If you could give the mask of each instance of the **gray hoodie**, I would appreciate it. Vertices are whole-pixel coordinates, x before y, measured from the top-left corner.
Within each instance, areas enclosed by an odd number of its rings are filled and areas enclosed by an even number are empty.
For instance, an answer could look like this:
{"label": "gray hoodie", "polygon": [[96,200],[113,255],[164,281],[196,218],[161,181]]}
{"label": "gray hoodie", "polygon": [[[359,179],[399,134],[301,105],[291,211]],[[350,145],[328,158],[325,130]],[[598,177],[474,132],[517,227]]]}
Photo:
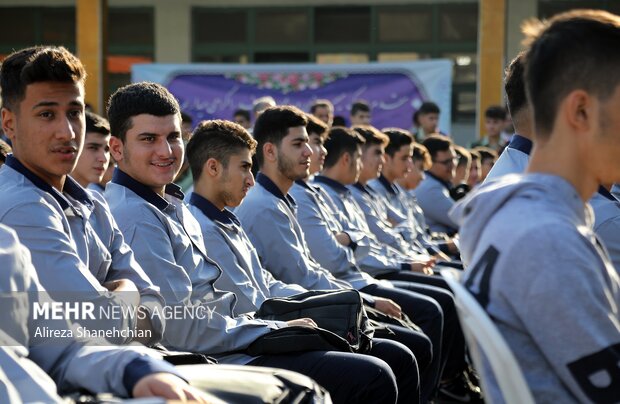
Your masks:
{"label": "gray hoodie", "polygon": [[[462,280],[492,318],[514,353],[536,400],[540,402],[620,402],[620,375],[617,365],[620,361],[620,280],[605,251],[597,241],[592,229],[593,217],[589,204],[584,204],[571,184],[557,176],[542,174],[515,175],[484,184],[454,207],[450,213],[453,219],[460,224],[461,252],[464,262],[469,265]],[[497,387],[489,393],[498,402]]]}

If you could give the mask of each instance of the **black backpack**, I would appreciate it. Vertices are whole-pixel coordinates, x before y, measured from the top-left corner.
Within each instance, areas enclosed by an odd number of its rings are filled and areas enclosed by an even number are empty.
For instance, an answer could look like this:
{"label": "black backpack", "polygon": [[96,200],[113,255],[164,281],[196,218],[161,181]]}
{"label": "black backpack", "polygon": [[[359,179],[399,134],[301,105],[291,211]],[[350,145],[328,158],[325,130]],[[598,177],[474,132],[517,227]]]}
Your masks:
{"label": "black backpack", "polygon": [[285,298],[274,298],[266,300],[255,314],[255,318],[270,320],[287,321],[302,318],[311,318],[319,328],[301,327],[287,327],[270,332],[257,339],[249,346],[247,351],[250,355],[271,354],[312,350],[334,350],[361,353],[368,353],[372,346],[372,338],[374,334],[374,329],[370,324],[365,312],[360,294],[355,290],[342,290],[338,291],[310,291]]}

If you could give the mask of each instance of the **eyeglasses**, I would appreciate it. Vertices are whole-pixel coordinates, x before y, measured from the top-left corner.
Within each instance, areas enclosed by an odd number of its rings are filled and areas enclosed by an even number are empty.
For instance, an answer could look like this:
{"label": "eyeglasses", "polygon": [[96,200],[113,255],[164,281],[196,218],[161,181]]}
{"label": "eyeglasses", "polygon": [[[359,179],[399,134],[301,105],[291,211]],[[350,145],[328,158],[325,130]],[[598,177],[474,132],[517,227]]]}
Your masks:
{"label": "eyeglasses", "polygon": [[458,165],[459,158],[452,158],[450,159],[443,160],[441,161],[433,160],[434,163],[440,164],[448,166],[454,166]]}

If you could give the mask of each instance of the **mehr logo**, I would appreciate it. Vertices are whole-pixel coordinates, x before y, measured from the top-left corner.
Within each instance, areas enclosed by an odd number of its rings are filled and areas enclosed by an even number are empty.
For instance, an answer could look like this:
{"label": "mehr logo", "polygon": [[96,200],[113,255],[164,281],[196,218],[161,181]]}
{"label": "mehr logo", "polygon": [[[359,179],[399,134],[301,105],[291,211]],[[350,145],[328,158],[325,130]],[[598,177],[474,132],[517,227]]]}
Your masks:
{"label": "mehr logo", "polygon": [[35,319],[42,318],[48,320],[95,320],[94,312],[95,310],[95,305],[91,302],[46,302],[42,303],[38,302],[33,302],[33,318]]}

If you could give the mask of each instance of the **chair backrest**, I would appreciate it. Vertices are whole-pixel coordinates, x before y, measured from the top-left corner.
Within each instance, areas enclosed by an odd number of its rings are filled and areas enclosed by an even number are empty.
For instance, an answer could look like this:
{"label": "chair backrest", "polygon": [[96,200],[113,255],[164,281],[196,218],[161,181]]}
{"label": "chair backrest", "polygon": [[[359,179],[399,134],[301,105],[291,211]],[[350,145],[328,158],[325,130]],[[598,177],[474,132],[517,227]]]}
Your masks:
{"label": "chair backrest", "polygon": [[[488,315],[472,295],[459,281],[461,272],[453,269],[444,269],[440,272],[454,293],[458,314],[474,364],[480,375],[483,386],[483,391],[487,392],[486,401],[491,402],[488,376],[484,372],[489,366],[505,402],[509,404],[534,404],[535,402],[514,355],[499,331]],[[484,368],[485,360],[488,367]]]}

